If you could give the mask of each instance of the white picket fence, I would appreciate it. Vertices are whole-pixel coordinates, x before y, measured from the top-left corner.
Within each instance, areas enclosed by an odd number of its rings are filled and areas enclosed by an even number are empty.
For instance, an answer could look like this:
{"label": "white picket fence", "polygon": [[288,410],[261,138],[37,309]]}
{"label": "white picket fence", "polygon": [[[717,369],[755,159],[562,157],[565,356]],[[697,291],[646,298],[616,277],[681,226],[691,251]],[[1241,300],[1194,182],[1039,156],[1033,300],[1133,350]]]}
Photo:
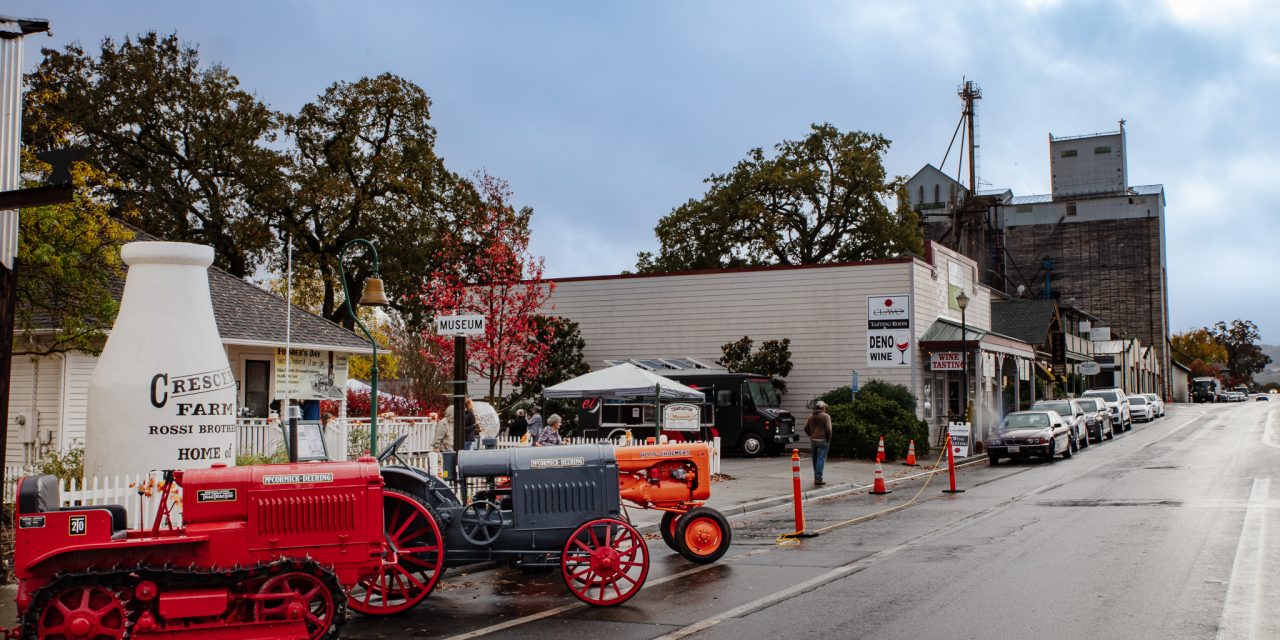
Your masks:
{"label": "white picket fence", "polygon": [[[62,480],[59,484],[61,506],[122,505],[127,509],[129,529],[137,529],[141,525],[148,527],[152,526],[161,498],[161,492],[154,487],[161,481],[161,474],[157,472],[149,476],[145,474],[104,477],[95,477],[84,483],[78,479]],[[19,466],[5,467],[4,476],[4,503],[11,505],[15,503],[18,479],[26,475],[32,475],[39,472]],[[175,487],[170,496],[172,503],[171,518],[175,527],[181,524],[181,490]]]}

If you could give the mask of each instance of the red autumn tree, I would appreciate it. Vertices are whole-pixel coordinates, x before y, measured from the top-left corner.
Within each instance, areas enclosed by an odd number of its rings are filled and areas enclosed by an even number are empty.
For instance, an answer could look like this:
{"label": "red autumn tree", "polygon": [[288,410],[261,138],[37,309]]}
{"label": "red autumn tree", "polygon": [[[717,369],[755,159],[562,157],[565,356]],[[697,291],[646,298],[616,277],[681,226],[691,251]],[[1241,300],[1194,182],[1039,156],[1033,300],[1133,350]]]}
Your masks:
{"label": "red autumn tree", "polygon": [[[505,180],[485,174],[477,176],[477,188],[481,196],[479,215],[459,217],[466,221],[450,232],[445,241],[441,263],[450,267],[431,274],[421,294],[422,304],[438,316],[478,314],[486,317],[485,336],[467,338],[468,372],[488,380],[488,401],[497,404],[505,395],[506,387],[518,380],[536,377],[547,362],[549,341],[542,336],[535,318],[551,294],[555,283],[543,280],[544,260],[529,253],[529,226],[532,210],[527,207],[516,210],[510,203],[512,193]],[[434,347],[422,350],[424,357],[430,358],[444,371],[453,371],[452,337],[434,335],[429,332],[424,336]]]}

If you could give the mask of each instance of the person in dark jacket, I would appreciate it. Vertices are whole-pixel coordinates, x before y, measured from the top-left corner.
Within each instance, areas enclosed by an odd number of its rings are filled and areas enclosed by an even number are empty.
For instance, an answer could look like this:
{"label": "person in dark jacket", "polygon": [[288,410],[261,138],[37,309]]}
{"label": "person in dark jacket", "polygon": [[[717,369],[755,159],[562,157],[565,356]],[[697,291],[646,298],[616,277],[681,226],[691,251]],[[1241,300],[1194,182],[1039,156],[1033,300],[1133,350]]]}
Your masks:
{"label": "person in dark jacket", "polygon": [[478,435],[478,425],[474,410],[474,405],[471,398],[466,398],[463,428],[464,440],[466,449],[472,449],[479,448]]}
{"label": "person in dark jacket", "polygon": [[825,462],[832,438],[832,424],[830,415],[826,412],[827,404],[821,400],[816,403],[812,412],[806,422],[804,431],[811,441],[813,466],[814,472],[814,484],[819,486],[825,484],[823,477]]}
{"label": "person in dark jacket", "polygon": [[508,435],[513,438],[519,439],[524,436],[528,429],[528,422],[523,409],[518,409],[515,417],[508,429]]}

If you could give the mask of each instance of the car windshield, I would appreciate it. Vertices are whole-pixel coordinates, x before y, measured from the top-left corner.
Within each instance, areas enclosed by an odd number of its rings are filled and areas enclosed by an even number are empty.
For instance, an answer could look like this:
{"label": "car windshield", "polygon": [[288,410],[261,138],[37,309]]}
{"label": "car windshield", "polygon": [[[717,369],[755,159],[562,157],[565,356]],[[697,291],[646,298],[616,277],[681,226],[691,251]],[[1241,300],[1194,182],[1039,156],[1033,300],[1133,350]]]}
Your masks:
{"label": "car windshield", "polygon": [[773,386],[768,380],[760,379],[751,379],[746,382],[753,401],[757,407],[766,408],[775,408],[780,406],[779,398],[776,391]]}
{"label": "car windshield", "polygon": [[1058,412],[1061,416],[1071,416],[1073,413],[1069,402],[1065,401],[1047,401],[1035,403],[1034,408],[1040,410],[1050,410]]}
{"label": "car windshield", "polygon": [[1146,398],[1141,396],[1130,396],[1129,399],[1130,403],[1134,405],[1143,405],[1147,404]]}
{"label": "car windshield", "polygon": [[1019,413],[1007,416],[999,427],[1001,431],[1031,428],[1048,428],[1050,425],[1050,420],[1047,414],[1041,413]]}
{"label": "car windshield", "polygon": [[1113,391],[1087,391],[1084,395],[1100,398],[1108,402],[1119,402],[1118,394]]}

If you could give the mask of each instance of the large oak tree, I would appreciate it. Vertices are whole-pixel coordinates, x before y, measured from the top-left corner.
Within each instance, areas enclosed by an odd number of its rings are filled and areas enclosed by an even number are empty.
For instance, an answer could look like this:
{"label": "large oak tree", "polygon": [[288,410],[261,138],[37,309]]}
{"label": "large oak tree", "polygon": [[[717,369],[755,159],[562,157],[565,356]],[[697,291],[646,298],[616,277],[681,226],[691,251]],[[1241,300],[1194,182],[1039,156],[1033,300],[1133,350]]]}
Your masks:
{"label": "large oak tree", "polygon": [[778,143],[771,157],[760,148],[753,149],[730,172],[707,177],[708,190],[701,198],[690,200],[662,218],[655,230],[661,247],[656,254],[640,253],[637,267],[642,273],[777,264],[794,265],[874,259],[921,251],[922,241],[916,215],[910,210],[902,193],[903,179],[888,176],[882,163],[891,141],[875,133],[842,132],[829,124],[815,124],[803,139]]}
{"label": "large oak tree", "polygon": [[137,211],[136,225],[161,238],[212,245],[216,253],[216,265],[240,277],[250,276],[273,245],[270,220],[256,213],[253,201],[277,178],[281,156],[267,145],[274,139],[279,117],[240,85],[237,78],[220,65],[202,65],[196,47],[181,43],[176,35],[160,36],[153,32],[122,40],[104,39],[96,56],[77,43],[60,50],[44,49],[41,64],[27,76],[24,118],[26,142],[34,151],[75,144],[87,150],[86,161],[115,178],[101,187],[116,216]]}

